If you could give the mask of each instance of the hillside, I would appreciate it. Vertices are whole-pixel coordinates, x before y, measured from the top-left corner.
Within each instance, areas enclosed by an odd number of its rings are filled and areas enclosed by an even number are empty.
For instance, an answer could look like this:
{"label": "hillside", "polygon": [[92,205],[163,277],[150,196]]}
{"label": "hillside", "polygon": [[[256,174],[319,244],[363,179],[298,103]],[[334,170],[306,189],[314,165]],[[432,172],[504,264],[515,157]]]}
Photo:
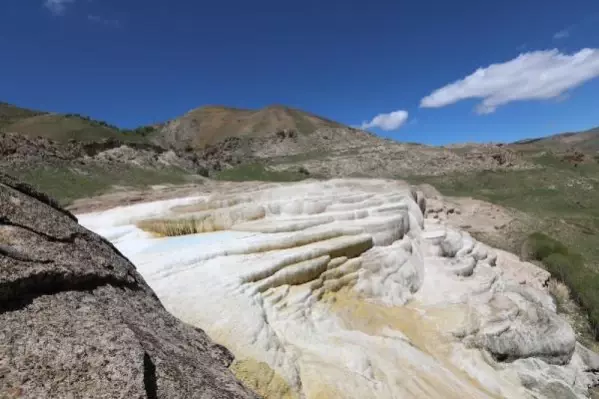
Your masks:
{"label": "hillside", "polygon": [[599,127],[597,127],[592,129],[580,132],[570,132],[562,133],[545,137],[521,140],[511,144],[512,146],[524,149],[529,148],[542,148],[560,151],[573,150],[584,152],[595,152],[599,151]]}
{"label": "hillside", "polygon": [[[397,142],[302,111],[280,105],[271,106],[257,111],[218,106],[201,107],[165,124],[128,130],[76,114],[53,114],[0,104],[0,132],[15,132],[30,139],[26,145],[14,135],[0,135],[0,153],[5,154],[2,167],[34,184],[45,184],[44,188],[68,202],[91,193],[78,188],[85,186],[80,182],[103,176],[116,176],[123,164],[134,169],[133,178],[118,179],[118,185],[138,184],[140,180],[151,183],[158,170],[161,175],[154,184],[167,182],[171,175],[162,173],[165,168],[179,176],[198,173],[225,180],[297,180],[309,177],[323,178],[336,177],[377,177],[421,180],[422,176],[437,176],[444,180],[446,176],[490,172],[522,172],[547,169],[547,165],[538,162],[538,157],[548,152],[567,169],[581,164],[597,164],[593,149],[599,140],[599,129],[576,133],[569,133],[508,144],[468,144],[439,147]],[[152,172],[149,180],[139,178],[139,168]],[[101,165],[94,170],[81,170],[82,165]],[[61,193],[69,191],[70,184],[74,189],[67,197]],[[103,190],[111,185],[106,180],[101,186]],[[52,142],[34,141],[41,137]]]}
{"label": "hillside", "polygon": [[524,168],[531,167],[508,150],[495,146],[477,146],[466,151],[397,142],[302,111],[278,105],[255,111],[213,106],[199,108],[165,124],[127,130],[77,114],[53,114],[2,104],[2,125],[0,132],[0,165],[7,171],[57,196],[64,203],[107,190],[112,186],[134,186],[180,182],[199,173],[220,179],[297,180],[309,177],[335,177],[352,176],[398,178],[415,174],[442,175],[446,173],[503,168]]}
{"label": "hillside", "polygon": [[158,126],[141,127],[133,130],[122,129],[108,123],[77,114],[57,114],[27,109],[4,103],[0,103],[0,132],[18,133],[32,138],[41,137],[61,142],[66,142],[70,140],[83,141],[94,141],[106,139],[115,139],[130,142],[146,142],[146,137],[158,129]]}
{"label": "hillside", "polygon": [[18,107],[4,102],[0,102],[0,132],[4,129],[14,123],[28,118],[33,117],[44,114],[44,112],[31,110],[23,108]]}
{"label": "hillside", "polygon": [[280,131],[291,130],[301,134],[310,134],[320,129],[327,128],[347,128],[344,125],[303,111],[280,105],[274,105],[258,110],[249,110],[218,106],[208,106],[195,109],[165,125],[155,138],[157,142],[168,147],[201,149],[208,145],[212,145],[230,137],[261,137],[270,135]]}

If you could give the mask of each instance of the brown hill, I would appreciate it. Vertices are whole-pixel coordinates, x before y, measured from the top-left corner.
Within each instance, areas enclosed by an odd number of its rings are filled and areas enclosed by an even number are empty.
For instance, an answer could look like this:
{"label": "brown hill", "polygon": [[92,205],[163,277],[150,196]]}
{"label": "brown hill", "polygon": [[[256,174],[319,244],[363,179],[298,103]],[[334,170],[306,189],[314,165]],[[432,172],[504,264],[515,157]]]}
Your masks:
{"label": "brown hill", "polygon": [[524,149],[527,147],[532,148],[547,149],[559,151],[572,150],[580,151],[586,153],[599,151],[599,127],[580,132],[568,132],[545,137],[521,140],[511,144],[512,146]]}
{"label": "brown hill", "polygon": [[208,106],[195,109],[165,125],[163,129],[155,136],[155,141],[168,147],[201,149],[208,145],[215,144],[229,137],[264,137],[280,131],[294,131],[300,134],[310,134],[322,128],[347,128],[344,125],[303,111],[280,105],[274,105],[258,110],[249,110],[218,106]]}

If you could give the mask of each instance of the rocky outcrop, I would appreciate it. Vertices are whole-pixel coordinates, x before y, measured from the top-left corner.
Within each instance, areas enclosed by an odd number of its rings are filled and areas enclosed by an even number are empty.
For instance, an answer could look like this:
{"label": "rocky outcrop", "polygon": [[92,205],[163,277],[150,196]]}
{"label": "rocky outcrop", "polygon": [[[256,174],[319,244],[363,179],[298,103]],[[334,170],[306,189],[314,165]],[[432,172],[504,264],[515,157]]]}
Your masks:
{"label": "rocky outcrop", "polygon": [[167,312],[132,264],[104,239],[80,226],[74,216],[60,208],[46,196],[0,173],[0,398],[251,398],[256,397],[239,383],[227,368],[233,360],[231,353],[223,347],[212,342],[202,330],[186,325]]}
{"label": "rocky outcrop", "polygon": [[29,137],[25,135],[14,133],[0,133],[0,167],[15,170],[29,169],[31,165],[73,168],[84,166],[100,167],[106,169],[117,170],[129,166],[151,169],[177,168],[187,172],[207,176],[210,165],[195,154],[191,153],[167,150],[151,143],[141,142],[124,141],[111,138],[95,141],[79,141],[71,140],[67,143],[59,142],[39,137]]}
{"label": "rocky outcrop", "polygon": [[0,133],[0,166],[12,170],[27,170],[31,165],[67,167],[74,170],[87,167],[99,167],[105,170],[115,171],[130,166],[151,169],[176,168],[191,174],[208,175],[222,170],[254,163],[264,164],[273,170],[295,172],[300,169],[311,175],[325,177],[377,177],[394,178],[404,175],[441,175],[454,172],[471,172],[484,170],[532,168],[531,164],[511,150],[497,146],[469,146],[451,149],[396,142],[378,137],[367,132],[347,127],[322,127],[307,135],[293,129],[277,129],[257,135],[239,135],[227,136],[199,147],[189,144],[184,139],[176,140],[176,135],[165,143],[157,139],[156,144],[144,141],[109,139],[90,141],[57,142],[43,138],[34,138],[14,133]]}

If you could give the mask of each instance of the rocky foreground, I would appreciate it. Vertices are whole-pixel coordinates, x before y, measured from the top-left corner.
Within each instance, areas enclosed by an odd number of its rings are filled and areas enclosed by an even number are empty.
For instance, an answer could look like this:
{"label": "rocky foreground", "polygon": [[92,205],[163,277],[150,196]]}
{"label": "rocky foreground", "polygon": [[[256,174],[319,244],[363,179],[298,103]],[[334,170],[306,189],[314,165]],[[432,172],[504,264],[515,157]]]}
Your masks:
{"label": "rocky foreground", "polygon": [[[599,357],[578,343],[573,329],[556,311],[556,305],[547,288],[549,273],[508,253],[489,248],[459,229],[446,224],[445,209],[436,199],[432,213],[423,194],[398,181],[352,179],[294,184],[225,184],[185,198],[133,205],[79,216],[80,223],[111,240],[133,262],[168,310],[178,318],[205,331],[216,341],[230,349],[237,358],[230,367],[245,384],[266,398],[584,398],[598,381]],[[142,316],[124,314],[123,324]],[[157,334],[152,325],[145,325],[147,334]],[[194,358],[198,352],[185,353]]]}
{"label": "rocky foreground", "polygon": [[132,264],[104,239],[80,226],[74,216],[58,207],[52,200],[27,186],[0,173],[0,398],[251,398],[255,396],[238,382],[227,368],[234,359],[228,350],[212,342],[201,329],[186,325],[167,312]]}

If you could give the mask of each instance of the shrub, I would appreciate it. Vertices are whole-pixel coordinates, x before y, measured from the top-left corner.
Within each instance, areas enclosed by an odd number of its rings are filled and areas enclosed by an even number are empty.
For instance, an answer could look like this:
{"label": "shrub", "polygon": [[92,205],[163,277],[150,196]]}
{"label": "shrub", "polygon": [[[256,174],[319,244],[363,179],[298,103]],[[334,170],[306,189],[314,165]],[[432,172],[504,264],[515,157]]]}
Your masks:
{"label": "shrub", "polygon": [[542,261],[550,255],[555,254],[568,255],[568,248],[560,242],[540,232],[537,232],[530,235],[525,246],[528,257],[537,260]]}
{"label": "shrub", "polygon": [[595,337],[599,339],[599,273],[585,266],[582,256],[570,250],[562,243],[542,233],[537,232],[530,235],[525,244],[528,252],[533,259],[541,261],[554,278],[564,283],[569,290],[573,299],[586,311],[594,333]]}
{"label": "shrub", "polygon": [[307,168],[303,167],[305,166],[300,166],[298,169],[298,173],[300,173],[302,175],[309,176],[310,174],[310,173]]}

